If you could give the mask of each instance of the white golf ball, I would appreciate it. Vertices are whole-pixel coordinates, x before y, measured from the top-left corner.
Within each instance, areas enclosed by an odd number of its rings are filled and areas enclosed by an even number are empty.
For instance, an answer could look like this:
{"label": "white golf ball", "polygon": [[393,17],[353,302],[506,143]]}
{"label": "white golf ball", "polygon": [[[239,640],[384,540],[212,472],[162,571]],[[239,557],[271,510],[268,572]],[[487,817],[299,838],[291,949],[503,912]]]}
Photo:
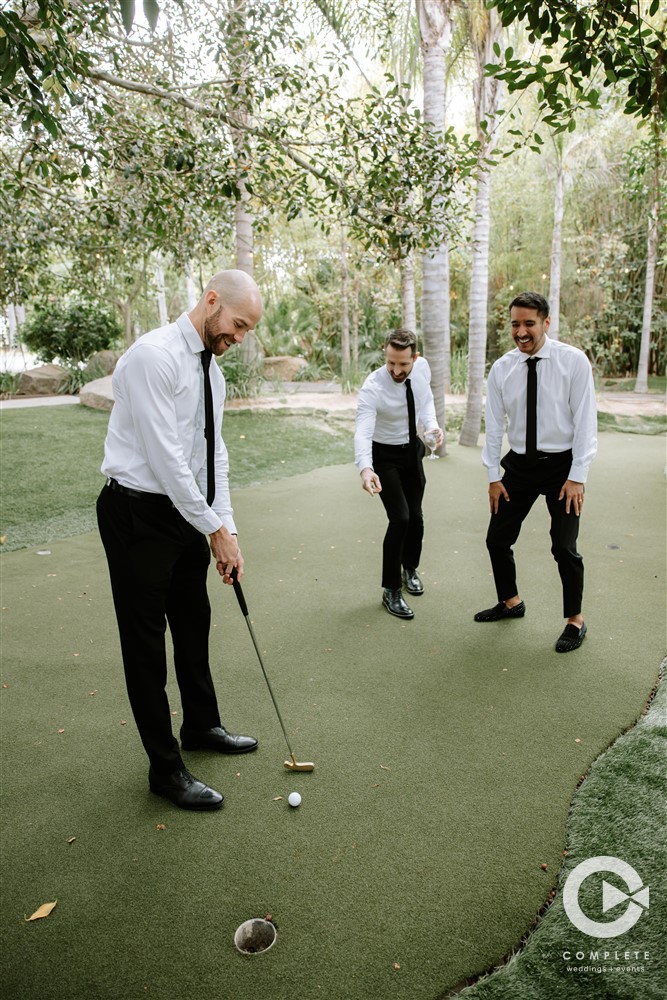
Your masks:
{"label": "white golf ball", "polygon": [[289,805],[293,807],[297,807],[301,804],[302,798],[299,792],[291,792],[288,797],[288,801]]}

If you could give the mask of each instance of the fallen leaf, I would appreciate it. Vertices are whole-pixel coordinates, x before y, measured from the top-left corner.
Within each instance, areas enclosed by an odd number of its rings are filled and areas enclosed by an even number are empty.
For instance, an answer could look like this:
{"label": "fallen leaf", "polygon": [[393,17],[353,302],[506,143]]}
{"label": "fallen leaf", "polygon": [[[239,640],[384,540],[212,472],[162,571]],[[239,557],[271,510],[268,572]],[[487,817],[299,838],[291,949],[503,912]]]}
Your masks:
{"label": "fallen leaf", "polygon": [[380,768],[386,770],[390,770],[390,768],[381,764],[380,763]]}
{"label": "fallen leaf", "polygon": [[547,871],[548,870],[548,866],[546,863],[542,863],[540,866],[543,871]]}
{"label": "fallen leaf", "polygon": [[120,723],[121,726],[125,726],[127,724],[126,720],[121,720]]}
{"label": "fallen leaf", "polygon": [[273,917],[271,913],[267,913],[264,919],[268,922],[273,922]]}
{"label": "fallen leaf", "polygon": [[71,844],[75,842],[77,838],[74,836],[71,837],[67,839],[67,844]]}
{"label": "fallen leaf", "polygon": [[393,963],[392,968],[395,970],[400,970],[401,968],[400,964],[398,963]]}
{"label": "fallen leaf", "polygon": [[283,796],[277,796],[272,799],[274,801],[279,801],[283,799]]}
{"label": "fallen leaf", "polygon": [[58,735],[59,734],[63,734],[65,732],[64,728],[61,728],[57,730]]}
{"label": "fallen leaf", "polygon": [[575,738],[574,742],[578,744],[582,742],[580,738]]}
{"label": "fallen leaf", "polygon": [[380,787],[380,784],[378,783],[376,783],[371,786],[371,787],[376,788]]}
{"label": "fallen leaf", "polygon": [[9,684],[3,683],[2,686],[3,689],[7,689],[9,688]]}
{"label": "fallen leaf", "polygon": [[161,830],[165,830],[167,825],[160,823],[156,825],[156,829]]}
{"label": "fallen leaf", "polygon": [[50,903],[43,904],[29,917],[23,917],[27,921],[32,921],[49,916],[50,914],[57,904],[57,900]]}
{"label": "fallen leaf", "polygon": [[97,689],[89,692],[88,692],[90,696],[93,696],[97,694]]}

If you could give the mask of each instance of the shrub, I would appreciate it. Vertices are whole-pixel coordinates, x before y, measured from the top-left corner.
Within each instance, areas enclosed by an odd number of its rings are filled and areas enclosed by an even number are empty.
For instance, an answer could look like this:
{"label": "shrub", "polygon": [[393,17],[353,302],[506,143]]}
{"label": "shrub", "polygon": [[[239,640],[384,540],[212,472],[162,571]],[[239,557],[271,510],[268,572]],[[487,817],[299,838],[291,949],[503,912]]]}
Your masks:
{"label": "shrub", "polygon": [[52,304],[47,307],[38,307],[32,319],[23,330],[23,339],[27,347],[36,354],[39,360],[48,363],[57,359],[63,362],[75,364],[84,360],[95,352],[113,347],[122,337],[123,332],[120,323],[112,312],[99,304],[88,302],[75,302],[65,306]]}

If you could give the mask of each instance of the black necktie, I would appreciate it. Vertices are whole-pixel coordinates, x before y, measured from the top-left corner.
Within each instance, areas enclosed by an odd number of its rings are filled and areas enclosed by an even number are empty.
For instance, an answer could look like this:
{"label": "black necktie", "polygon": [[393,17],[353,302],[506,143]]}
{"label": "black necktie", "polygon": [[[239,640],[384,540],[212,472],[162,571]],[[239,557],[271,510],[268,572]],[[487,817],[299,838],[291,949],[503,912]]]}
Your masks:
{"label": "black necktie", "polygon": [[411,380],[407,377],[405,381],[406,387],[406,394],[408,414],[409,432],[409,441],[410,451],[416,456],[416,449],[417,435],[415,413],[415,406],[413,392],[411,386]]}
{"label": "black necktie", "polygon": [[215,497],[215,445],[214,424],[212,392],[209,372],[212,355],[211,351],[207,349],[200,354],[204,377],[204,402],[205,424],[205,434],[207,445],[207,502],[210,507]]}
{"label": "black necktie", "polygon": [[537,462],[537,363],[540,359],[536,357],[529,357],[526,362],[527,368],[526,418],[526,458],[529,463]]}

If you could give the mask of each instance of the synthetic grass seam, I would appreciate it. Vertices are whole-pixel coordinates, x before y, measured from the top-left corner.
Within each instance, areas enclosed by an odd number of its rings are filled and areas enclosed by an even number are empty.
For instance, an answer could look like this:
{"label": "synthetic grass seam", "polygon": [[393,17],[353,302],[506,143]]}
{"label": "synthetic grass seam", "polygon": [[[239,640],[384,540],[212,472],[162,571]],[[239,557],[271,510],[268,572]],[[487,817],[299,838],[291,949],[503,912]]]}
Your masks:
{"label": "synthetic grass seam", "polygon": [[563,858],[556,885],[549,893],[547,898],[536,914],[529,928],[516,945],[498,962],[492,968],[468,978],[443,995],[437,1000],[452,1000],[456,997],[467,996],[474,998],[474,992],[467,993],[479,984],[487,983],[521,957],[534,943],[534,938],[546,915],[552,907],[563,887],[567,876],[567,868],[572,820],[578,808],[579,792],[601,760],[612,751],[627,735],[640,727],[649,714],[651,707],[664,680],[667,661],[667,656],[660,665],[655,684],[637,718],[612,740],[591,763],[589,767],[577,783],[567,817]]}

